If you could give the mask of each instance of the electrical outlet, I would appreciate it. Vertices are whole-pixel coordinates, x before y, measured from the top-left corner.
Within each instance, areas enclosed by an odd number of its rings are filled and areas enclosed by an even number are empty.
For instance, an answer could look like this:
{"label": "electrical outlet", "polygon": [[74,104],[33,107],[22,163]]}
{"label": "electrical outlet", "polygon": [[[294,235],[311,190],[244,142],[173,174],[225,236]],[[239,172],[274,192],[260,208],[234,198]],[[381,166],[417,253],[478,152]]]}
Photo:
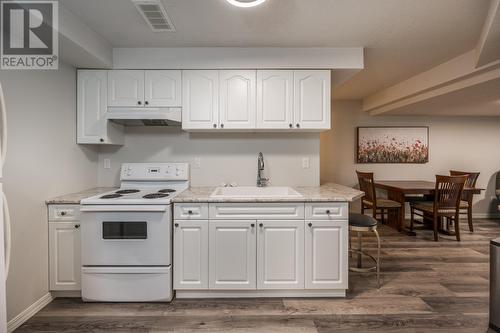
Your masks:
{"label": "electrical outlet", "polygon": [[201,161],[200,157],[195,157],[194,159],[194,163],[193,167],[196,169],[202,168],[201,167]]}
{"label": "electrical outlet", "polygon": [[308,169],[310,166],[310,161],[309,157],[303,157],[302,160],[302,166],[304,169]]}
{"label": "electrical outlet", "polygon": [[109,169],[111,168],[111,164],[110,159],[104,159],[104,169]]}

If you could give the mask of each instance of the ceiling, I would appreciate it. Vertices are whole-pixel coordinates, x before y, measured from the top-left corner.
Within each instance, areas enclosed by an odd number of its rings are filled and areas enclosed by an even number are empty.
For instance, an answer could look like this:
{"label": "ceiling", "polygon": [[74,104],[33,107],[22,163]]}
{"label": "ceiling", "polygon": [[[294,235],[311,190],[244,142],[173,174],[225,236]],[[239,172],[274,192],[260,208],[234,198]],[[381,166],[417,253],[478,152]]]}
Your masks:
{"label": "ceiling", "polygon": [[335,98],[343,99],[362,98],[472,49],[478,40],[491,0],[269,0],[259,7],[244,9],[233,7],[224,0],[162,0],[177,31],[172,33],[152,33],[130,0],[60,0],[63,6],[78,16],[94,30],[116,47],[246,46],[291,47],[342,47],[365,46],[365,69],[335,91]]}

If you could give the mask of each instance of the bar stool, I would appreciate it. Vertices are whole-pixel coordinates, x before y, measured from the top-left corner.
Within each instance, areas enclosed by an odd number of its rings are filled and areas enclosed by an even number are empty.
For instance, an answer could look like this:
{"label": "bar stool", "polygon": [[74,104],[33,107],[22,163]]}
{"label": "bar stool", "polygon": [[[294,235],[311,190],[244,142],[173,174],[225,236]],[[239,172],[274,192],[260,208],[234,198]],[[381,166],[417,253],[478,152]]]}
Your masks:
{"label": "bar stool", "polygon": [[[373,217],[361,214],[351,213],[349,215],[349,231],[357,232],[358,240],[358,248],[354,249],[349,245],[350,249],[349,250],[350,253],[355,253],[358,255],[357,260],[357,267],[349,267],[349,271],[360,272],[367,272],[376,271],[377,277],[377,288],[380,288],[380,253],[381,245],[379,235],[377,231],[377,220]],[[377,258],[363,251],[362,244],[362,232],[373,232],[377,239]],[[375,262],[375,266],[364,268],[362,266],[362,256],[364,255],[370,258]]]}

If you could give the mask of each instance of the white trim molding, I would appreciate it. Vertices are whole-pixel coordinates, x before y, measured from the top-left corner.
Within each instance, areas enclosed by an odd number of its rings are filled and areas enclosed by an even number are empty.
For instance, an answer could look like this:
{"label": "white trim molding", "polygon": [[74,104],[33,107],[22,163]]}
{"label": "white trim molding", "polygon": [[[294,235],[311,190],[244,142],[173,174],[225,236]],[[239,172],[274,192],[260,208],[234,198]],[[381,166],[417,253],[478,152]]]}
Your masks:
{"label": "white trim molding", "polygon": [[175,47],[170,48],[113,48],[113,69],[120,69],[356,69],[360,70],[364,68],[364,52],[363,47],[346,47],[342,48],[326,47],[289,48],[281,47]]}
{"label": "white trim molding", "polygon": [[7,332],[10,333],[14,331],[38,312],[47,305],[54,299],[51,293],[47,293],[39,299],[8,322],[7,327]]}

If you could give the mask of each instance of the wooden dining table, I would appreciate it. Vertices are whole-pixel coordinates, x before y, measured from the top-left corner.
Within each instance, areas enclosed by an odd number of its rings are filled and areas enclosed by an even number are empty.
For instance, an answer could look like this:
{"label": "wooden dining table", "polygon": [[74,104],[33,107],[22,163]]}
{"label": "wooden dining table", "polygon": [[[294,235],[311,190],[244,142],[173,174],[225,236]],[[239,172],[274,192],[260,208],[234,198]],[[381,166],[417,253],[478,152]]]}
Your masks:
{"label": "wooden dining table", "polygon": [[[408,230],[405,225],[405,204],[412,196],[415,197],[422,195],[433,195],[435,188],[435,182],[418,180],[375,180],[374,184],[375,188],[386,191],[388,199],[399,202],[401,205],[401,209],[397,210],[388,210],[388,225],[396,229],[409,235],[415,235],[415,233]],[[463,191],[470,191],[475,194],[480,194],[483,189],[466,187]]]}

